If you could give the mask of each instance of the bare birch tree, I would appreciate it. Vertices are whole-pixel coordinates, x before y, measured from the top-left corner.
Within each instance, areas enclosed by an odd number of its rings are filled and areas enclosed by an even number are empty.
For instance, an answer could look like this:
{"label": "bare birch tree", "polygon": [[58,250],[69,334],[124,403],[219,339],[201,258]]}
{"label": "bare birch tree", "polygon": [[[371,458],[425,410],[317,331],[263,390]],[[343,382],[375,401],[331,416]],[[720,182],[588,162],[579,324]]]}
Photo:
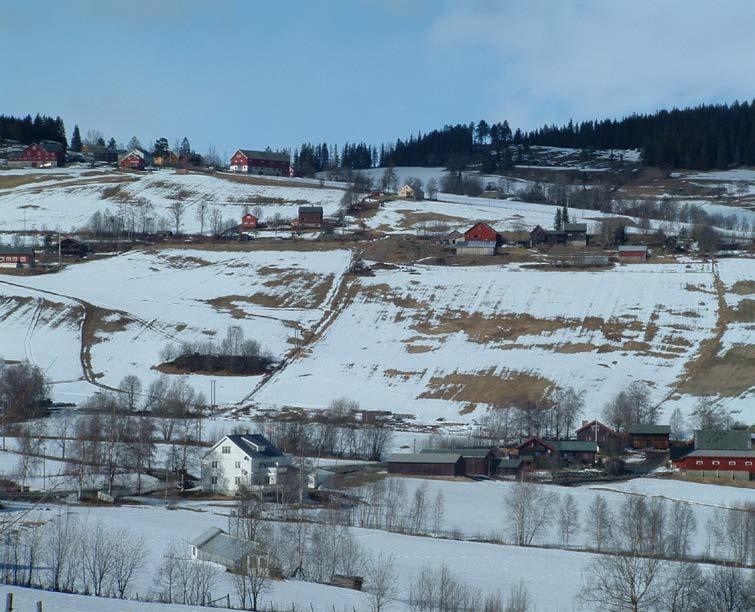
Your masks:
{"label": "bare birch tree", "polygon": [[579,510],[572,494],[566,494],[560,501],[558,512],[558,526],[562,544],[569,549],[570,540],[577,533],[579,526]]}
{"label": "bare birch tree", "polygon": [[516,482],[504,497],[505,519],[511,536],[515,544],[521,546],[528,546],[551,524],[553,508],[556,504],[557,495],[544,487],[528,482]]}

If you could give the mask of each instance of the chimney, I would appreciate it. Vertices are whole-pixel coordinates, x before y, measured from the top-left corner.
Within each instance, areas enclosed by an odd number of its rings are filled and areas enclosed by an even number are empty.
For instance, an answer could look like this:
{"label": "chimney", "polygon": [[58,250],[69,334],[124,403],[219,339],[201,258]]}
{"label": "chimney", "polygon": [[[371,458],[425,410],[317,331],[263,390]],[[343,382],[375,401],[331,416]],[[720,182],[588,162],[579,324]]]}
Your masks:
{"label": "chimney", "polygon": [[588,421],[586,420],[582,420],[582,426],[584,426],[588,424]]}

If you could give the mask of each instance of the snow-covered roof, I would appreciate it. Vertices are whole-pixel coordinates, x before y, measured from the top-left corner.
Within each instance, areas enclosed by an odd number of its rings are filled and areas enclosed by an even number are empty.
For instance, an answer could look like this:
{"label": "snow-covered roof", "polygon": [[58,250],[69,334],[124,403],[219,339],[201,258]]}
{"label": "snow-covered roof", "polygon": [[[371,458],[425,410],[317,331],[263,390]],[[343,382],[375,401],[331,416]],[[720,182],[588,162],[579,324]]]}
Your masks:
{"label": "snow-covered roof", "polygon": [[254,549],[254,543],[250,541],[228,535],[219,528],[210,528],[190,543],[190,544],[215,560],[236,563],[240,561]]}

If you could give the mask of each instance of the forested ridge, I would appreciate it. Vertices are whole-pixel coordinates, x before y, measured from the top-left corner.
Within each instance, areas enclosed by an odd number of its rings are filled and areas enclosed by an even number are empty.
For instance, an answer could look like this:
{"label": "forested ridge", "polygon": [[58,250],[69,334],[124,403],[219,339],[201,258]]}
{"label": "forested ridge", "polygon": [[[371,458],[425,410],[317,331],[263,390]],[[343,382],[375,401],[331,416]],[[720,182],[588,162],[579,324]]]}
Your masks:
{"label": "forested ridge", "polygon": [[755,100],[749,102],[713,105],[703,105],[682,109],[662,110],[646,115],[634,114],[619,120],[588,121],[577,124],[570,122],[563,126],[545,126],[526,135],[525,139],[528,144],[588,149],[641,149],[643,163],[650,166],[710,169],[741,165],[755,165]]}
{"label": "forested ridge", "polygon": [[47,140],[59,142],[67,149],[67,141],[65,128],[63,120],[59,117],[54,118],[37,114],[33,119],[30,114],[25,117],[19,117],[0,115],[0,140],[11,140],[26,144]]}
{"label": "forested ridge", "polygon": [[591,120],[578,123],[571,121],[561,126],[547,125],[527,133],[511,128],[508,121],[489,123],[484,120],[467,124],[447,125],[440,129],[378,146],[345,144],[340,156],[336,145],[306,143],[294,154],[294,167],[299,173],[307,174],[327,169],[344,168],[355,170],[379,166],[444,166],[454,169],[472,166],[487,171],[508,167],[524,158],[530,145],[562,147],[585,150],[640,149],[643,164],[650,166],[704,169],[716,169],[742,165],[755,166],[755,100],[751,102],[695,106],[682,109],[660,110],[651,114],[633,114],[620,119]]}

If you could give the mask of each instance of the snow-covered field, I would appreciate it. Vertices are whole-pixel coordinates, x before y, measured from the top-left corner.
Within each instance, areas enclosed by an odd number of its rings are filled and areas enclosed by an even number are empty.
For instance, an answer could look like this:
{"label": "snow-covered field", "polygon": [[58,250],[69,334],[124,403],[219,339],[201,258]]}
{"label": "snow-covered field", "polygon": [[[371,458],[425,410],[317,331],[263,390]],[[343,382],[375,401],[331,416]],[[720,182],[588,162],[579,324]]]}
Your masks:
{"label": "snow-covered field", "polygon": [[[306,357],[292,363],[254,397],[261,404],[276,404],[284,396],[289,403],[312,407],[325,407],[332,398],[345,395],[360,401],[363,407],[379,409],[390,406],[403,412],[415,412],[420,420],[461,419],[471,403],[480,407],[466,419],[478,416],[483,408],[517,394],[519,384],[572,386],[586,393],[587,417],[597,416],[604,401],[634,379],[651,382],[655,400],[663,398],[715,324],[717,307],[710,267],[702,264],[630,265],[603,272],[547,272],[517,266],[453,267],[417,266],[394,271],[379,271],[375,277],[362,280],[363,289]],[[293,382],[304,377],[320,382],[299,387]]]}
{"label": "snow-covered field", "polygon": [[[590,532],[585,528],[590,518],[590,506],[598,496],[603,498],[612,512],[618,512],[628,493],[648,497],[661,497],[668,500],[691,502],[698,528],[690,553],[700,555],[704,554],[708,543],[707,521],[715,519],[721,508],[734,508],[748,502],[755,503],[755,489],[729,487],[653,478],[641,478],[622,482],[572,487],[546,486],[547,490],[563,495],[570,494],[574,496],[579,513],[579,527],[573,539],[573,545],[577,547],[590,547],[594,545]],[[444,532],[461,534],[465,538],[488,540],[512,541],[506,525],[504,499],[515,485],[510,482],[493,481],[481,482],[470,482],[401,478],[406,488],[406,499],[409,506],[418,487],[425,487],[427,504],[432,505],[437,495],[442,494],[444,502],[444,510],[441,528]],[[537,539],[536,544],[558,546],[560,542],[557,525],[552,524]]]}
{"label": "snow-covered field", "polygon": [[[186,207],[181,226],[183,232],[196,232],[200,231],[200,222],[196,217],[196,204],[204,201],[211,208],[218,207],[224,219],[240,220],[244,207],[261,206],[263,219],[279,214],[284,218],[296,217],[299,204],[322,205],[326,214],[333,214],[337,209],[343,193],[342,189],[320,186],[310,181],[291,179],[286,182],[266,180],[264,185],[239,182],[222,174],[213,176],[200,174],[178,175],[168,170],[136,175],[119,173],[107,170],[56,169],[43,172],[27,170],[18,174],[40,176],[39,180],[9,189],[3,189],[1,181],[6,172],[0,173],[0,230],[27,230],[58,229],[65,231],[83,226],[94,212],[108,209],[114,214],[124,211],[137,217],[144,204],[151,204],[155,210],[147,214],[154,219],[161,217],[172,219],[168,206],[179,199]],[[209,223],[206,219],[204,229],[208,229]],[[167,224],[171,227],[175,224],[171,221]]]}
{"label": "snow-covered field", "polygon": [[[410,536],[363,528],[350,528],[356,540],[368,555],[380,554],[392,557],[400,591],[398,599],[385,608],[391,612],[408,610],[407,593],[424,564],[438,567],[441,560],[453,567],[454,577],[484,593],[505,592],[521,581],[528,590],[535,610],[561,611],[594,610],[575,599],[582,584],[582,571],[596,556],[590,553],[555,549],[529,548],[469,541]],[[128,528],[134,536],[144,538],[147,555],[145,567],[135,576],[132,595],[150,593],[162,557],[170,542],[176,542],[188,554],[186,543],[210,527],[227,528],[229,506],[218,502],[188,502],[170,510],[151,499],[143,505],[112,507],[66,507],[86,526],[100,521],[107,526]],[[589,519],[588,506],[598,496],[605,498],[612,511],[626,498],[623,491],[691,502],[699,528],[692,544],[693,552],[704,552],[707,540],[705,525],[708,519],[720,520],[721,506],[755,500],[755,491],[654,479],[637,479],[626,483],[579,488],[548,487],[552,492],[573,494],[579,510],[581,527],[573,544],[577,546],[590,545],[590,536],[583,531]],[[440,491],[445,498],[443,528],[456,529],[465,537],[485,536],[506,537],[503,499],[513,485],[505,482],[448,482],[403,478],[409,504],[417,487],[426,485],[429,504]],[[367,606],[364,594],[354,591],[293,580],[274,581],[270,590],[263,595],[264,605],[288,606],[317,611],[365,610]],[[90,607],[92,599],[13,589],[20,596],[19,603],[33,600],[34,596],[46,602],[46,609],[65,610],[164,610],[162,606],[131,607],[131,603],[102,600],[99,607]],[[233,583],[229,574],[222,574],[212,594],[219,598],[228,593],[234,598]],[[43,521],[57,519],[59,508],[43,507],[36,517]],[[537,543],[559,543],[555,531],[551,528]]]}
{"label": "snow-covered field", "polygon": [[[0,279],[0,328],[4,338],[2,356],[8,360],[30,360],[45,368],[56,385],[60,399],[72,399],[65,394],[86,393],[87,385],[75,382],[82,376],[82,325],[86,302],[98,308],[93,338],[87,338],[92,370],[102,383],[113,386],[129,373],[137,374],[146,382],[159,374],[150,368],[160,363],[160,350],[168,343],[200,340],[212,337],[220,341],[229,325],[240,325],[248,338],[253,338],[279,358],[293,345],[294,338],[317,323],[331,299],[350,260],[349,251],[305,252],[260,251],[240,252],[172,250],[168,251],[137,251],[112,258],[71,266],[58,274]],[[218,402],[238,401],[250,391],[259,377],[224,377],[218,384]],[[208,377],[188,377],[203,391],[209,387]]]}

